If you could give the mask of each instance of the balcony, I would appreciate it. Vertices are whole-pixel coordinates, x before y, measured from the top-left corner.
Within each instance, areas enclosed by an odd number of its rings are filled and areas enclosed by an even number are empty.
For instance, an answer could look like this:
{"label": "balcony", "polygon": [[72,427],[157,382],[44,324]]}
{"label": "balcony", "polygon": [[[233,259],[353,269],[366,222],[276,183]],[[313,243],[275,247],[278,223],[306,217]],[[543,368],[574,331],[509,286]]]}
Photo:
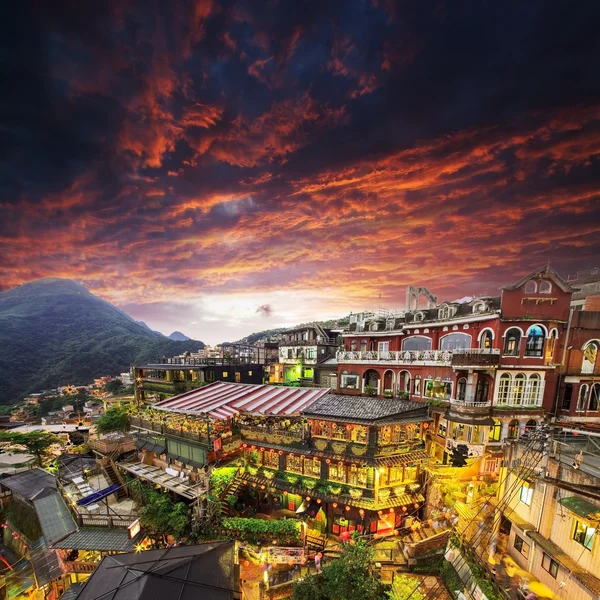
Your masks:
{"label": "balcony", "polygon": [[456,414],[479,416],[485,416],[489,415],[491,406],[491,401],[479,402],[468,400],[456,400],[452,399],[450,402],[450,412]]}
{"label": "balcony", "polygon": [[305,438],[303,431],[293,431],[277,428],[269,428],[254,426],[247,426],[245,425],[240,428],[240,432],[243,439],[249,441],[256,441],[277,444],[287,444],[293,442],[303,442]]}
{"label": "balcony", "polygon": [[385,352],[371,351],[338,351],[337,356],[338,364],[354,364],[358,363],[367,364],[386,364],[409,365],[438,366],[450,366],[452,358],[452,351],[428,350],[419,350],[417,351],[389,351]]}
{"label": "balcony", "polygon": [[79,573],[90,574],[94,572],[99,563],[90,562],[72,561],[64,561],[65,573]]}
{"label": "balcony", "polygon": [[452,356],[451,365],[455,368],[497,368],[500,362],[500,349],[460,349],[452,351]]}

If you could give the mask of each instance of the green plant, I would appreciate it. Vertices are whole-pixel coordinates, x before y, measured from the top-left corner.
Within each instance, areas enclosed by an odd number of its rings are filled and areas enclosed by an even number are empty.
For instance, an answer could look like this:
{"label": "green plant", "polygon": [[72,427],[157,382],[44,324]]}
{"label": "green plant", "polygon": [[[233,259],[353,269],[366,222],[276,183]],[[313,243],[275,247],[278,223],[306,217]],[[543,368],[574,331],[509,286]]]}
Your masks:
{"label": "green plant", "polygon": [[386,390],[383,393],[383,397],[386,398],[392,398],[393,396],[393,395],[392,391]]}
{"label": "green plant", "polygon": [[367,446],[365,445],[354,445],[354,443],[351,447],[351,451],[353,455],[358,456],[363,456],[367,451]]}
{"label": "green plant", "polygon": [[222,519],[222,529],[235,539],[254,544],[271,543],[276,538],[278,545],[296,545],[300,543],[300,522],[294,519],[283,519],[275,521],[268,521],[260,519],[232,517],[226,517]]}
{"label": "green plant", "polygon": [[457,591],[463,591],[464,585],[458,573],[451,563],[446,560],[443,560],[440,570],[440,575],[447,590],[453,594]]}
{"label": "green plant", "polygon": [[317,484],[317,480],[308,477],[304,477],[303,479],[302,477],[302,486],[307,489],[311,490],[315,488]]}
{"label": "green plant", "polygon": [[329,443],[325,440],[321,440],[317,439],[314,442],[315,448],[320,451],[324,451],[327,447]]}
{"label": "green plant", "polygon": [[299,475],[288,473],[285,474],[285,479],[289,484],[294,485],[299,482],[300,477]]}
{"label": "green plant", "polygon": [[270,469],[265,467],[261,468],[261,473],[265,478],[270,480],[273,479],[276,474],[275,470]]}
{"label": "green plant", "polygon": [[257,465],[259,464],[260,456],[259,452],[256,450],[252,450],[249,454],[248,463],[251,465]]}
{"label": "green plant", "polygon": [[258,467],[254,465],[248,465],[246,468],[246,472],[250,475],[254,476],[257,475],[258,471]]}
{"label": "green plant", "polygon": [[128,413],[126,409],[119,407],[110,407],[104,414],[100,416],[97,422],[97,431],[100,433],[105,433],[119,431],[125,432],[130,428]]}
{"label": "green plant", "polygon": [[18,451],[24,451],[36,457],[36,463],[41,466],[43,461],[48,455],[50,448],[55,444],[60,442],[59,438],[52,434],[44,431],[35,431],[24,433],[10,431],[6,432],[0,432],[0,444],[6,444],[5,450]]}
{"label": "green plant", "polygon": [[220,497],[223,492],[229,483],[234,477],[237,471],[237,467],[219,467],[221,468],[214,469],[210,477],[210,488],[212,496]]}
{"label": "green plant", "polygon": [[408,400],[410,396],[408,391],[402,390],[398,392],[398,398],[402,400]]}
{"label": "green plant", "polygon": [[329,484],[328,485],[328,489],[331,494],[335,496],[339,496],[341,494],[342,490],[342,485],[340,484],[335,484],[331,483]]}
{"label": "green plant", "polygon": [[399,573],[395,575],[391,590],[388,593],[389,600],[405,600],[410,597],[413,600],[425,600],[426,596],[424,592],[419,589],[421,579],[403,574]]}
{"label": "green plant", "polygon": [[377,392],[377,389],[374,387],[366,385],[364,389],[365,394],[371,396],[375,396]]}

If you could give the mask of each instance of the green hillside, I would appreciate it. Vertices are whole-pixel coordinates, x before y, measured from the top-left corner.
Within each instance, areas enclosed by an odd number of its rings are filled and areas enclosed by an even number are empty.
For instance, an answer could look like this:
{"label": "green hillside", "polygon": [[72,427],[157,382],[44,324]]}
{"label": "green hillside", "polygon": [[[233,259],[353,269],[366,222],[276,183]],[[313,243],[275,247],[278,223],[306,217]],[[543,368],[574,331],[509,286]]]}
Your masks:
{"label": "green hillside", "polygon": [[174,341],[149,329],[109,303],[93,295],[83,286],[69,279],[48,278],[31,282],[0,294],[0,404],[22,401],[23,395],[60,385],[90,383],[96,376],[113,375],[128,370],[131,364],[163,356],[172,356],[187,351],[196,351],[205,345],[199,341]]}

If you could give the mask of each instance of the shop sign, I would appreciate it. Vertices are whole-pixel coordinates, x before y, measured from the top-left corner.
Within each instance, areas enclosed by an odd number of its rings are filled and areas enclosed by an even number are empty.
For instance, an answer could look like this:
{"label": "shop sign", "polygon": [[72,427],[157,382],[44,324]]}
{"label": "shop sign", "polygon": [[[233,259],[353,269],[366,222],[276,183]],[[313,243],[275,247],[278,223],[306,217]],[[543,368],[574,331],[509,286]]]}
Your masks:
{"label": "shop sign", "polygon": [[222,448],[222,439],[220,438],[216,438],[213,442],[213,451],[216,452],[221,450]]}
{"label": "shop sign", "polygon": [[134,539],[139,533],[141,529],[140,519],[138,519],[132,523],[128,528],[128,531],[130,539]]}
{"label": "shop sign", "polygon": [[268,547],[266,561],[271,564],[288,564],[291,562],[294,564],[303,564],[305,560],[304,548],[290,547]]}

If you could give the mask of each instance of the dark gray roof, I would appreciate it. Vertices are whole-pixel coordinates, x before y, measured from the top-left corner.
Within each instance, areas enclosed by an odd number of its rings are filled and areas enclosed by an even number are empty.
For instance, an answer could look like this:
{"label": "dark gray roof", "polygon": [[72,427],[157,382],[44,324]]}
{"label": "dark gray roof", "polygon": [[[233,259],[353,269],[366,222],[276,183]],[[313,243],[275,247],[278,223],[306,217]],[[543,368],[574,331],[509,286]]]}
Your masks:
{"label": "dark gray roof", "polygon": [[184,600],[232,600],[239,597],[239,577],[234,562],[234,542],[215,542],[135,553],[122,554],[105,557],[77,596],[77,600],[154,600],[158,598]]}
{"label": "dark gray roof", "polygon": [[69,588],[60,598],[60,600],[75,600],[83,588],[85,583],[72,583]]}
{"label": "dark gray roof", "polygon": [[96,468],[96,459],[89,456],[73,454],[64,454],[57,458],[60,478],[69,480],[82,474],[85,469],[92,470]]}
{"label": "dark gray roof", "polygon": [[63,570],[60,560],[56,551],[46,547],[42,540],[38,541],[31,550],[31,562],[35,575],[37,585],[41,587],[62,576]]}
{"label": "dark gray roof", "polygon": [[53,494],[40,498],[36,498],[33,502],[46,543],[49,547],[76,531],[77,527],[69,510],[60,494],[56,492]]}
{"label": "dark gray roof", "polygon": [[573,290],[569,283],[562,278],[558,272],[547,264],[540,267],[522,278],[513,285],[506,285],[500,289],[514,290],[519,288],[532,278],[543,275],[551,279],[563,292],[572,292]]}
{"label": "dark gray roof", "polygon": [[314,402],[303,411],[304,416],[321,417],[325,419],[344,419],[369,422],[397,420],[422,416],[425,421],[428,416],[428,406],[418,402],[401,400],[389,398],[382,398],[331,394],[327,394]]}
{"label": "dark gray roof", "polygon": [[102,551],[129,552],[134,550],[135,540],[130,539],[128,530],[126,528],[112,529],[100,527],[84,527],[73,533],[67,537],[53,545],[54,548],[61,549],[93,550]]}
{"label": "dark gray roof", "polygon": [[36,468],[0,479],[1,485],[9,489],[14,493],[30,501],[47,493],[48,489],[56,490],[56,479],[53,475],[42,469]]}

